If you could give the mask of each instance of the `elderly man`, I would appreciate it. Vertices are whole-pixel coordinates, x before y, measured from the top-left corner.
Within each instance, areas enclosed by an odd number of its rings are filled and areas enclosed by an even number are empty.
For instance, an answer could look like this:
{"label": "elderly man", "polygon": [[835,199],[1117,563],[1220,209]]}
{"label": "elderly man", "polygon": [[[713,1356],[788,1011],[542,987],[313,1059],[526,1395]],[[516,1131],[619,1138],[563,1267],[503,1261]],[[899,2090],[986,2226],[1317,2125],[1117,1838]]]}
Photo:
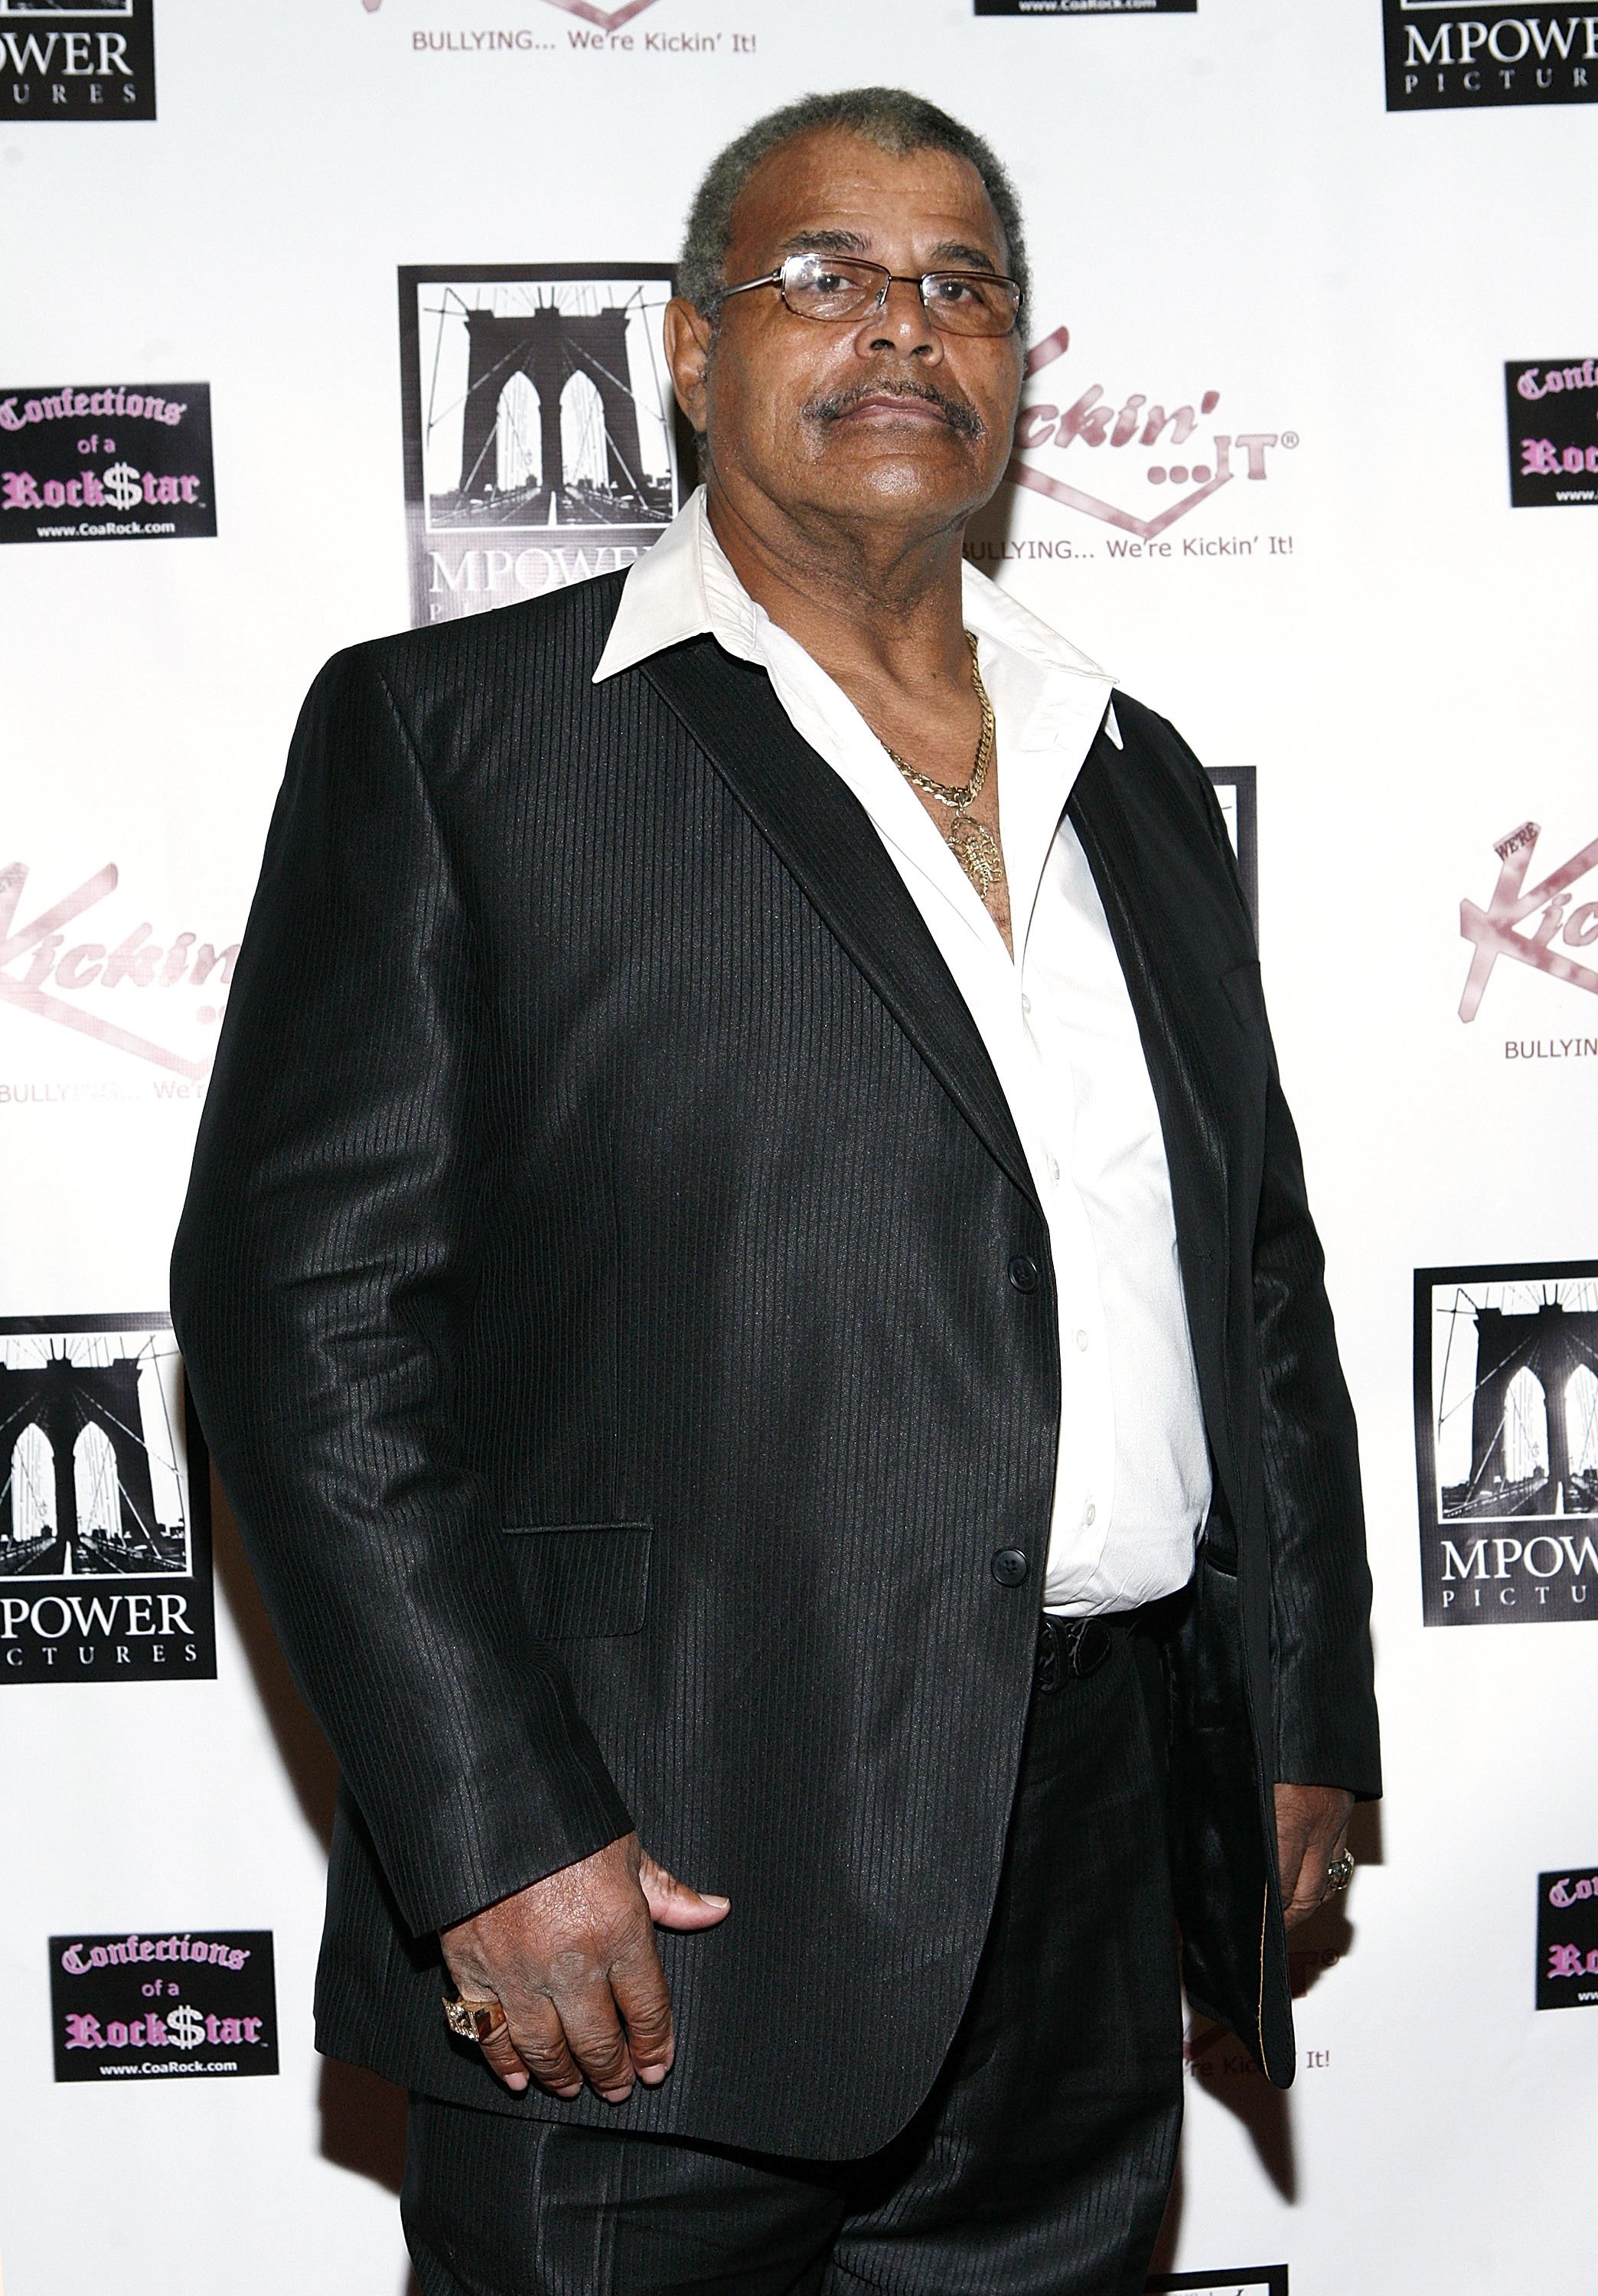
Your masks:
{"label": "elderly man", "polygon": [[306,705],[238,971],[175,1267],[175,1311],[201,1411],[288,1653],[344,1767],[318,2002],[319,2041],[412,2090],[406,2225],[426,2295],[831,2290],[1107,2295],[1140,2287],[1171,2176],[1181,2107],[1179,1977],[1285,2081],[1293,2063],[1283,1928],[1345,1876],[1348,1809],[1378,1784],[1355,1435],[1228,840],[1204,776],[1173,729],[961,561],[963,530],[1004,472],[1022,380],[1027,274],[1015,196],[985,143],[918,98],[873,89],[807,100],[756,125],[714,163],[695,205],[666,347],[706,486],[628,575],[338,657]]}

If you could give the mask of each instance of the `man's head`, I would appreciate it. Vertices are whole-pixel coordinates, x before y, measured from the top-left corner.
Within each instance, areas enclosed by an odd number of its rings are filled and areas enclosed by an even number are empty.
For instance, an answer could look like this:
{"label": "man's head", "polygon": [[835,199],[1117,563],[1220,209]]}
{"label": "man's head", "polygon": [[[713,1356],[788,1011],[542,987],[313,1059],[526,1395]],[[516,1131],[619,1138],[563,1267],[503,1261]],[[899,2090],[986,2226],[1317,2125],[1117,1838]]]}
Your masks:
{"label": "man's head", "polygon": [[[711,480],[732,503],[762,497],[799,522],[874,520],[927,533],[961,525],[996,489],[1007,461],[1022,373],[1027,271],[1018,204],[1005,173],[985,142],[929,102],[898,89],[867,89],[807,98],[757,122],[713,161],[691,209],[677,296],[668,316],[667,345],[680,401],[703,439]],[[881,268],[856,274],[873,291],[865,309],[843,318],[804,316],[802,298],[761,283],[791,257],[807,255]],[[975,275],[972,284],[939,283],[929,310],[919,283],[927,273]],[[1020,289],[1014,324],[1006,290],[979,283],[1008,278]],[[896,280],[879,296],[881,271]]]}

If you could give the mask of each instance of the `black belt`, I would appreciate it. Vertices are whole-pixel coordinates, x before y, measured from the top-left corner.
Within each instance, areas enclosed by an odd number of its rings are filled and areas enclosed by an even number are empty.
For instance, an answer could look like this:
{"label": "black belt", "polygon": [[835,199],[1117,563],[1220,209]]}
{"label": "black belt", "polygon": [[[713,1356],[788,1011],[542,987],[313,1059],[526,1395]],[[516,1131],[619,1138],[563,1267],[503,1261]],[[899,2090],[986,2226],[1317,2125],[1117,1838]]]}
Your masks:
{"label": "black belt", "polygon": [[1112,1655],[1116,1636],[1155,1629],[1173,1605],[1169,1597],[1128,1611],[1080,1618],[1046,1612],[1041,1615],[1035,1667],[1035,1686],[1045,1692],[1056,1691],[1068,1678],[1085,1679],[1097,1671]]}

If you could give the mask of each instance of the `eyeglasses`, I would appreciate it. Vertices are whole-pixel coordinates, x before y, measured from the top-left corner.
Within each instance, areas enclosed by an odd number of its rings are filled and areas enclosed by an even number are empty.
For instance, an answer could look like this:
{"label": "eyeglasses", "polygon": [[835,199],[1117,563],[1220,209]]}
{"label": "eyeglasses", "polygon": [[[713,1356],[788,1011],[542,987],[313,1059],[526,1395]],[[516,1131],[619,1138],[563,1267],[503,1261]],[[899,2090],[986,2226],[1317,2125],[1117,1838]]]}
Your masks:
{"label": "eyeglasses", "polygon": [[799,317],[827,323],[846,322],[884,308],[892,283],[914,284],[930,323],[941,332],[962,336],[1002,337],[1013,332],[1020,308],[1020,289],[1015,281],[995,274],[967,271],[934,271],[918,275],[893,275],[882,265],[851,258],[838,258],[811,251],[791,255],[770,275],[718,290],[718,300],[761,287],[777,287],[786,308]]}

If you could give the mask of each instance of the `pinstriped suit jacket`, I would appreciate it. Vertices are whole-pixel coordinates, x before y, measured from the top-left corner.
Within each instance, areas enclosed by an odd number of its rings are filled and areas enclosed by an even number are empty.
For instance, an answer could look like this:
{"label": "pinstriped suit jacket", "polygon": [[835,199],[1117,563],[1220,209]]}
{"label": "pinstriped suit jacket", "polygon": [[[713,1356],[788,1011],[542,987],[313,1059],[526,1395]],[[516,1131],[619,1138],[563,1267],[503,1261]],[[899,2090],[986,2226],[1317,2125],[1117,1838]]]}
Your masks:
{"label": "pinstriped suit jacket", "polygon": [[[173,1310],[202,1420],[291,1663],[345,1775],[318,1996],[320,2045],[419,2089],[496,2109],[684,2134],[800,2156],[856,2156],[887,2141],[928,2090],[963,2011],[994,1898],[1025,1716],[1053,1491],[1059,1365],[1046,1230],[1009,1111],[967,1009],[856,801],[791,728],[762,674],[699,639],[595,689],[590,680],[620,594],[611,577],[539,602],[360,647],[328,665],[303,711],[236,974],[174,1263]],[[1100,736],[1069,801],[1128,979],[1160,1108],[1218,1508],[1170,1648],[1173,1852],[1191,1989],[1287,2079],[1293,2051],[1269,1807],[1273,1777],[1379,1789],[1356,1454],[1292,1128],[1277,1085],[1247,915],[1209,783],[1165,721],[1118,696],[1122,751]],[[510,2098],[443,2026],[436,1930],[635,1827],[671,1870],[734,1901],[723,1928],[660,1939],[679,2021],[674,2075],[623,2108]],[[1020,1587],[992,1575],[1000,1547],[1034,1560]],[[1010,1280],[1021,1255],[1045,1270],[1030,1292]]]}

